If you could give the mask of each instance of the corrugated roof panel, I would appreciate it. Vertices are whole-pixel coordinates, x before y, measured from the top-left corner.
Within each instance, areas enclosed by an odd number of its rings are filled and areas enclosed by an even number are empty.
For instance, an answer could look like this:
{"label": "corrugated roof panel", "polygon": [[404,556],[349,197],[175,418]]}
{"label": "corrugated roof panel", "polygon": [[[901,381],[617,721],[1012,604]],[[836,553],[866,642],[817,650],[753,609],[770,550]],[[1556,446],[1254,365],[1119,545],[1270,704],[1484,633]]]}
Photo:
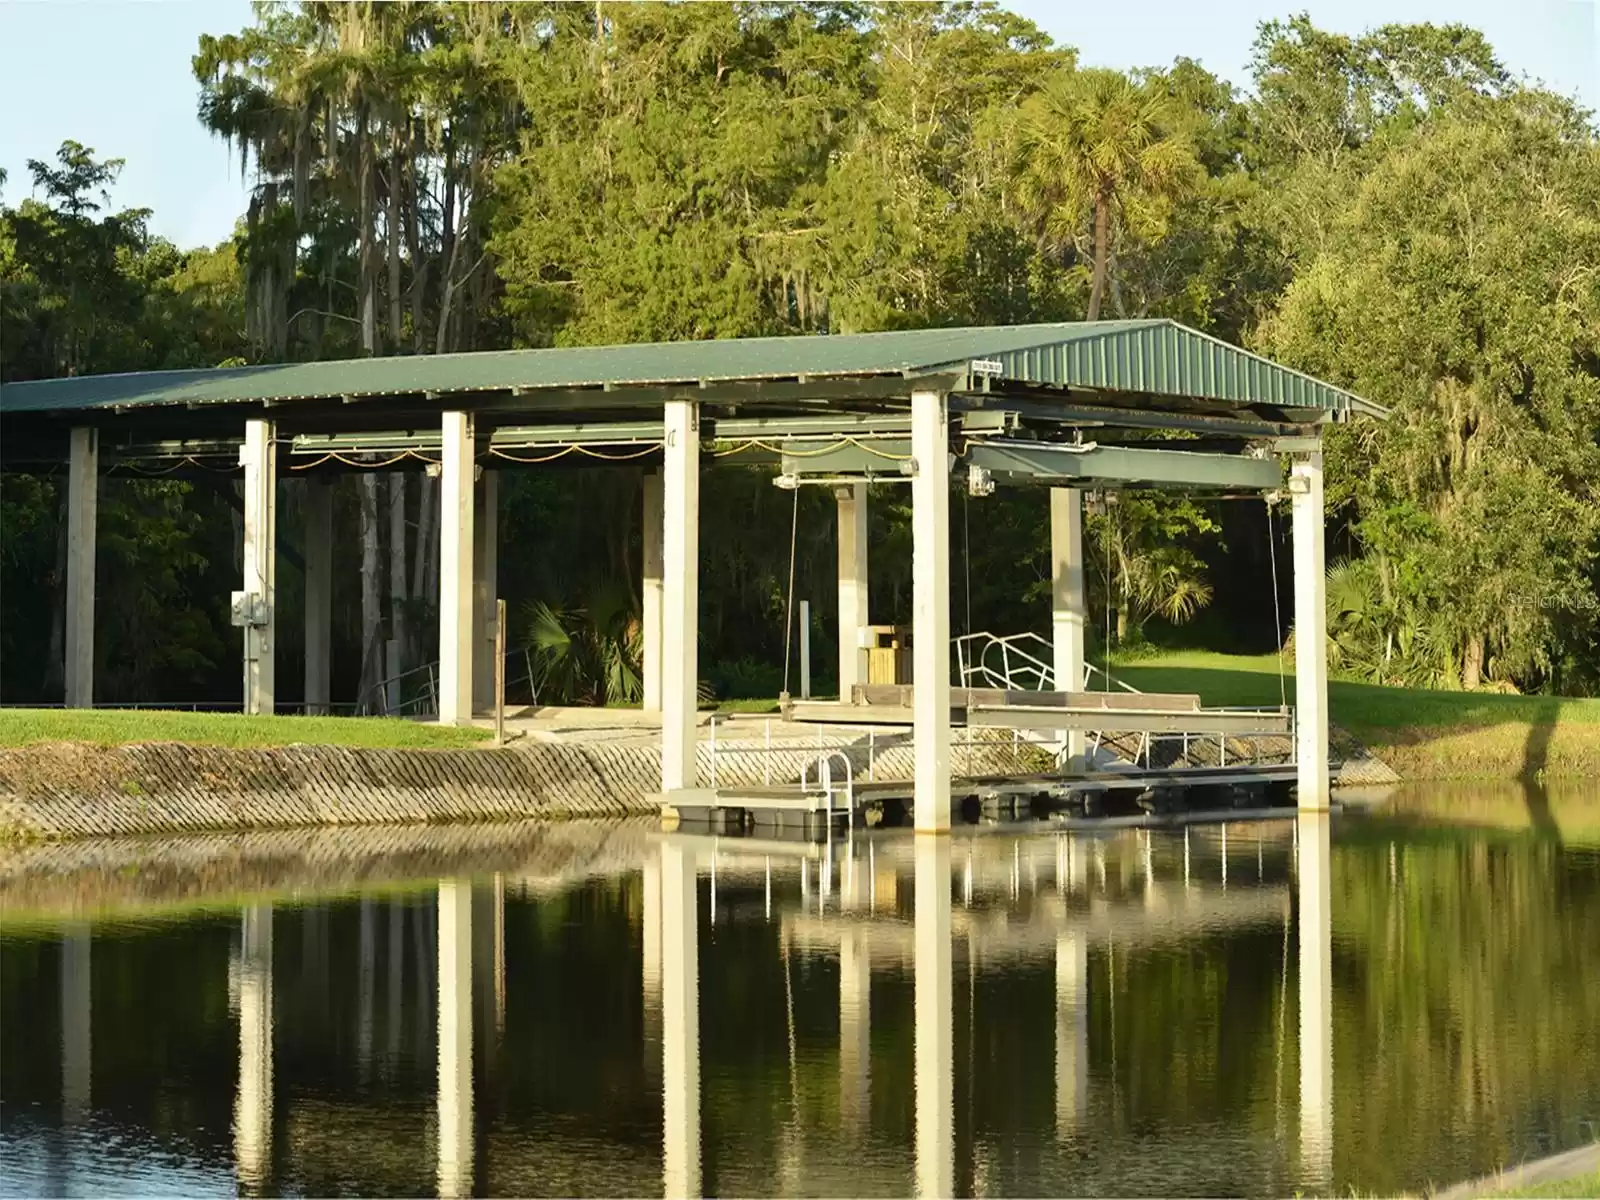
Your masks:
{"label": "corrugated roof panel", "polygon": [[1001,361],[1004,379],[1015,384],[1092,389],[1186,398],[1238,405],[1261,404],[1382,413],[1381,409],[1351,394],[1164,319],[917,330],[850,335],[783,337],[363,359],[202,370],[148,372],[5,384],[0,387],[0,413],[88,410],[105,406],[234,403],[433,392],[442,395],[549,389],[691,384],[700,381],[730,383],[788,378],[907,376],[965,369],[976,359]]}

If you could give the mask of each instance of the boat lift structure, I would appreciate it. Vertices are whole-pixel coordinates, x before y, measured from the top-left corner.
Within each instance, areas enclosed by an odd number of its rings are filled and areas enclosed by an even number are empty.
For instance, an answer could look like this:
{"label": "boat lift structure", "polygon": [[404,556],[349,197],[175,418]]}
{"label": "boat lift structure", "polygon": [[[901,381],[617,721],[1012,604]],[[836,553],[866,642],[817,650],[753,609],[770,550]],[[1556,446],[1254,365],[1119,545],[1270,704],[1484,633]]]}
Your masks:
{"label": "boat lift structure", "polygon": [[950,496],[956,484],[981,497],[1000,485],[1048,487],[1053,550],[1052,665],[1056,680],[1084,679],[1083,491],[1150,487],[1225,496],[1288,495],[1294,530],[1297,786],[1301,807],[1328,806],[1321,428],[1383,410],[1357,396],[1167,320],[1136,320],[473,353],[82,377],[0,385],[0,464],[7,470],[66,472],[67,494],[66,704],[92,705],[97,478],[108,472],[236,470],[243,476],[243,568],[231,615],[244,632],[242,696],[246,712],[273,712],[280,467],[305,480],[306,705],[327,706],[332,563],[330,472],[437,467],[442,485],[438,714],[447,724],[469,721],[491,675],[498,470],[555,469],[571,458],[646,468],[643,612],[645,702],[662,713],[661,799],[667,811],[720,806],[722,799],[697,774],[699,477],[704,462],[769,469],[781,487],[827,486],[838,494],[841,694],[855,698],[867,612],[868,484],[909,485],[913,511],[913,685],[896,706],[918,746],[912,793],[918,830],[950,828],[953,721],[1061,731],[1071,760],[1106,722],[1069,687],[1057,701],[986,696],[957,705],[950,635]]}

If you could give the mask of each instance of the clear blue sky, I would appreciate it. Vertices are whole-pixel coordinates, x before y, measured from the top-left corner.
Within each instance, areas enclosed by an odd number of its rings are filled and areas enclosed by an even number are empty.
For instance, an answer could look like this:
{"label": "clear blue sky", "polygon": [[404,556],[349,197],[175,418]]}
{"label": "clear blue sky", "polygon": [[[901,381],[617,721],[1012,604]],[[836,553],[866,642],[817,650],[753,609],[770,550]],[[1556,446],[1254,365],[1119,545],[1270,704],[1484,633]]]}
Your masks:
{"label": "clear blue sky", "polygon": [[[102,154],[128,160],[114,203],[152,208],[154,230],[184,246],[224,239],[247,203],[236,156],[202,130],[195,116],[197,89],[189,68],[199,33],[236,31],[251,21],[247,0],[0,0],[0,166],[10,174],[2,196],[13,204],[31,190],[27,158],[48,158],[64,138],[75,138]],[[1323,27],[1351,33],[1386,22],[1459,21],[1482,28],[1508,66],[1600,110],[1596,0],[1110,0],[1011,0],[1006,6],[1031,18],[1062,44],[1077,46],[1083,63],[1125,68],[1163,64],[1185,54],[1238,85],[1247,84],[1249,52],[1257,22],[1304,9]]]}

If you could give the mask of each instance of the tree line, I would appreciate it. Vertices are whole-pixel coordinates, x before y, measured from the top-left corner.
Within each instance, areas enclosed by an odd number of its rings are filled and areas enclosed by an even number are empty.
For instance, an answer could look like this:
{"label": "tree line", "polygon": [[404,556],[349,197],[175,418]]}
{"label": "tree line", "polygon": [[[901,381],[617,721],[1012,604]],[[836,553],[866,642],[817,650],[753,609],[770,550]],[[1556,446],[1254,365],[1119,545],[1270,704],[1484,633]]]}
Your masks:
{"label": "tree line", "polygon": [[[261,4],[249,28],[201,38],[193,62],[200,121],[238,151],[251,199],[227,243],[186,252],[148,233],[148,212],[110,210],[117,163],[73,142],[30,166],[32,195],[0,209],[0,370],[8,380],[116,370],[536,346],[1149,316],[1172,317],[1392,407],[1393,418],[1331,431],[1329,646],[1338,671],[1386,683],[1575,692],[1600,691],[1600,144],[1592,113],[1510,73],[1479,33],[1461,26],[1388,26],[1348,38],[1294,17],[1259,27],[1247,91],[1187,59],[1130,73],[1087,67],[1029,22],[992,4],[306,4]],[[110,479],[102,506],[101,676],[106,697],[232,696],[238,674],[224,604],[239,556],[230,478]],[[1272,605],[1285,523],[1255,505],[1124,495],[1089,517],[1091,599],[1100,652],[1175,642],[1268,651],[1291,633]],[[506,473],[501,587],[555,685],[570,696],[621,699],[636,690],[638,477],[612,470]],[[827,496],[782,497],[756,475],[719,470],[706,479],[702,620],[711,682],[725,693],[777,690],[794,520],[797,593],[817,603],[819,657],[831,646],[832,530]],[[423,476],[365,473],[341,482],[336,521],[362,562],[336,585],[336,691],[365,693],[384,673],[391,638],[409,666],[433,656],[438,483]],[[54,480],[5,476],[0,684],[9,699],[59,692],[61,490]],[[958,504],[958,628],[1042,629],[1049,559],[1042,497],[1003,493]],[[910,546],[904,498],[882,488],[874,506],[874,620],[903,616]],[[283,571],[279,605],[296,604],[295,573]]]}

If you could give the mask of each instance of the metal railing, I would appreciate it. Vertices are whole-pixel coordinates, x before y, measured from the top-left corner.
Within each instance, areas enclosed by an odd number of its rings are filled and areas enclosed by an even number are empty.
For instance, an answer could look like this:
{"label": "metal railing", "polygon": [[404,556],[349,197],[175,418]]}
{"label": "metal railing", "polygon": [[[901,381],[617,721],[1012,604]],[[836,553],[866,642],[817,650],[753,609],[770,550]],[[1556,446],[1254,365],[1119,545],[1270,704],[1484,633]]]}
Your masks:
{"label": "metal railing", "polygon": [[[985,686],[1008,691],[1057,691],[1053,661],[1054,648],[1049,640],[1032,631],[1003,636],[980,630],[952,639],[956,654],[959,685],[965,687]],[[1080,689],[1089,690],[1097,675],[1107,691],[1113,687],[1129,694],[1140,694],[1140,690],[1107,674],[1102,668],[1086,662]]]}
{"label": "metal railing", "polygon": [[[375,715],[418,717],[436,716],[438,712],[439,673],[440,663],[435,660],[374,683],[354,706],[356,715],[370,716]],[[530,703],[537,703],[537,691],[530,647],[525,646],[506,651],[505,690],[508,696],[525,684]],[[391,704],[391,689],[398,690],[398,699]]]}

